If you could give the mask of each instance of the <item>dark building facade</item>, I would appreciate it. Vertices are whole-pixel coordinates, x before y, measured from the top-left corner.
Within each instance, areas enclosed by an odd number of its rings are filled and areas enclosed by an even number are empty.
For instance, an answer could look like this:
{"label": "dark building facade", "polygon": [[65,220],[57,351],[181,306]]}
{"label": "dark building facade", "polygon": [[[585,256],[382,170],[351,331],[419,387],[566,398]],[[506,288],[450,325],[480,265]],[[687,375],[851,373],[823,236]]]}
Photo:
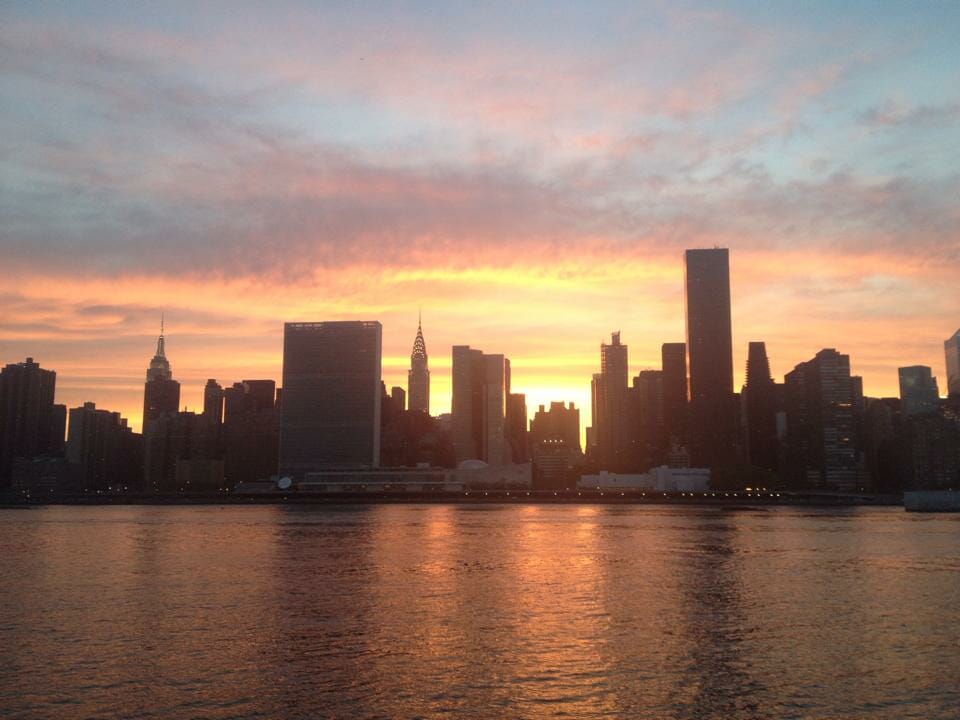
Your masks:
{"label": "dark building facade", "polygon": [[901,403],[901,412],[906,417],[922,414],[936,413],[939,409],[939,392],[936,379],[932,374],[932,368],[924,366],[909,366],[898,369],[899,384]]}
{"label": "dark building facade", "polygon": [[430,410],[430,377],[428,356],[422,331],[422,324],[418,320],[418,328],[411,355],[411,366],[408,372],[408,405],[410,410],[422,412],[429,414]]}
{"label": "dark building facade", "polygon": [[621,343],[619,331],[611,334],[611,343],[601,343],[601,364],[600,381],[594,390],[597,420],[595,427],[598,459],[602,468],[613,471],[621,471],[629,467],[629,453],[632,437],[631,417],[628,395],[628,347]]}
{"label": "dark building facade", "polygon": [[777,434],[776,416],[778,409],[778,391],[770,371],[769,362],[764,342],[749,342],[746,372],[746,381],[741,394],[743,413],[746,457],[753,466],[772,471],[777,470],[779,462],[779,442]]}
{"label": "dark building facade", "polygon": [[526,398],[524,394],[518,393],[511,393],[507,396],[506,417],[506,434],[513,462],[518,463],[528,462],[530,457],[528,438],[528,428]]}
{"label": "dark building facade", "polygon": [[31,459],[38,456],[55,453],[63,447],[62,412],[55,409],[54,400],[56,375],[54,371],[42,369],[31,357],[22,362],[6,365],[0,373],[0,490],[10,486],[14,458]]}
{"label": "dark building facade", "polygon": [[560,440],[564,442],[565,446],[581,453],[580,436],[580,412],[574,403],[552,402],[548,411],[544,405],[540,405],[530,424],[529,440],[532,445],[549,440]]}
{"label": "dark building facade", "polygon": [[209,423],[218,426],[222,424],[223,419],[224,391],[221,385],[214,379],[208,379],[204,389],[204,397],[203,414]]}
{"label": "dark building facade", "polygon": [[904,489],[913,490],[960,490],[960,416],[938,411],[902,417],[899,441],[901,481]]}
{"label": "dark building facade", "polygon": [[276,383],[272,380],[243,380],[224,390],[224,417],[221,430],[221,445],[223,454],[225,485],[231,487],[243,483],[269,479],[278,474],[280,411],[278,407]]}
{"label": "dark building facade", "polygon": [[391,389],[390,395],[392,403],[402,412],[406,411],[407,407],[406,398],[406,391],[402,388],[398,386],[393,386]]}
{"label": "dark building facade", "polygon": [[69,433],[66,443],[66,458],[72,469],[76,490],[81,492],[112,491],[125,491],[139,488],[141,484],[143,453],[142,436],[132,432],[125,419],[118,413],[96,408],[93,402],[69,410]]}
{"label": "dark building facade", "polygon": [[692,463],[696,466],[716,467],[731,464],[736,458],[736,411],[733,389],[732,334],[729,252],[726,248],[686,250],[685,259],[687,346],[687,365],[689,373],[689,441]]}
{"label": "dark building facade", "polygon": [[631,449],[629,469],[634,471],[645,470],[662,463],[669,447],[664,425],[664,405],[663,372],[658,370],[644,370],[633,378],[632,386],[629,391],[630,405]]}
{"label": "dark building facade", "polygon": [[286,323],[284,333],[283,374],[283,395],[280,430],[280,474],[301,478],[305,472],[324,469],[378,467],[380,456],[381,403],[381,356],[382,328],[380,322],[356,321]]}
{"label": "dark building facade", "polygon": [[663,375],[663,415],[664,429],[669,445],[686,446],[687,404],[687,384],[686,343],[664,343],[661,348],[661,367]]}
{"label": "dark building facade", "polygon": [[533,483],[537,489],[561,489],[575,486],[574,470],[582,463],[583,456],[580,443],[580,410],[572,403],[552,402],[548,411],[541,404],[530,424],[529,439],[533,464]]}
{"label": "dark building facade", "polygon": [[854,397],[849,358],[833,349],[823,349],[811,360],[799,365],[785,377],[785,390],[787,433],[787,476],[792,485],[825,488],[845,491],[857,488],[858,476],[855,445]]}
{"label": "dark building facade", "polygon": [[207,492],[222,489],[224,485],[224,463],[220,449],[217,428],[205,417],[192,412],[164,413],[151,423],[148,432],[144,434],[144,492],[170,493]]}
{"label": "dark building facade", "polygon": [[506,398],[509,392],[509,361],[501,354],[487,354],[467,346],[452,346],[452,440],[457,462],[476,458],[494,466],[504,465],[511,461],[511,450],[506,439]]}

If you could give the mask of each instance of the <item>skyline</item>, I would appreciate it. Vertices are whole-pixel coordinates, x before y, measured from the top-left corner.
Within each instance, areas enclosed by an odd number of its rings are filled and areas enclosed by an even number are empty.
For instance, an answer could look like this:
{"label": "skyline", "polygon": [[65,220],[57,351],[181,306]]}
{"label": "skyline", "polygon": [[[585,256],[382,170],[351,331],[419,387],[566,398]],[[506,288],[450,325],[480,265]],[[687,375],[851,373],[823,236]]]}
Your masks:
{"label": "skyline", "polygon": [[[233,378],[219,377],[206,378],[204,386],[200,390],[200,404],[192,407],[183,400],[184,383],[171,370],[171,364],[164,354],[167,337],[165,333],[163,320],[161,320],[160,333],[156,342],[157,354],[149,361],[147,372],[148,379],[155,370],[158,362],[163,364],[168,378],[172,378],[178,385],[181,409],[199,413],[203,411],[205,403],[205,392],[207,385],[212,379],[224,384],[232,382],[264,380],[277,383],[283,371],[278,372],[277,377],[256,377],[250,376]],[[878,395],[864,391],[866,397],[888,397],[901,398],[903,394],[903,370],[930,369],[935,384],[939,378],[943,378],[939,397],[946,398],[948,394],[946,387],[947,372],[938,375],[936,366],[928,366],[917,364],[908,366],[901,365],[897,369],[897,387],[894,393]],[[527,414],[527,421],[532,420],[539,407],[548,407],[552,404],[559,402],[565,404],[574,403],[578,409],[589,411],[592,406],[591,391],[588,387],[586,402],[581,403],[575,400],[553,398],[543,402],[537,400],[531,405],[530,396],[523,388],[514,385],[513,390],[526,396]],[[657,361],[661,364],[635,368],[628,355],[628,365],[627,370],[628,382],[634,378],[635,374],[647,370],[662,370],[663,356]],[[111,412],[118,412],[133,428],[137,428],[137,421],[142,421],[142,414],[133,413],[129,414],[115,408],[110,408]],[[742,386],[747,379],[746,362],[744,371],[735,373],[733,393],[739,396]],[[60,373],[55,369],[48,366],[44,369],[57,371],[57,402],[68,407],[73,407],[72,403],[63,398]],[[382,373],[385,358],[381,358],[381,370],[384,386],[388,391],[392,387],[399,387],[407,394],[407,384],[387,382],[387,375]],[[430,392],[431,397],[429,414],[436,416],[449,412],[451,408],[446,406],[438,411],[434,408],[433,400],[434,392],[431,381]],[[316,321],[283,322],[283,327],[294,325],[308,325],[317,324]],[[422,318],[418,315],[417,341],[422,342]],[[450,382],[450,388],[445,395],[452,403],[452,386],[451,373],[447,372],[447,377]],[[456,346],[451,346],[450,363],[438,363],[443,367],[452,370],[452,353]],[[763,345],[764,341],[750,341],[747,356],[753,351],[755,344]],[[774,382],[782,382],[783,377],[770,370]],[[587,424],[581,423],[580,432],[582,440],[587,430]],[[614,342],[619,342],[621,331],[613,331]],[[101,401],[89,399],[76,404],[78,407],[89,402],[101,403]],[[409,358],[405,381],[409,384],[409,365],[413,360]],[[794,364],[791,370],[795,369],[807,361],[803,360]],[[137,386],[142,398],[144,386],[142,382]],[[342,320],[318,322],[322,323],[338,323]],[[601,357],[603,348],[608,347],[606,343],[601,342]],[[28,356],[26,361],[37,361],[34,357]],[[380,327],[379,321],[370,321]],[[959,329],[957,333],[951,334],[951,338],[960,333]],[[769,361],[769,367],[773,368],[773,362]],[[352,319],[351,322],[365,322]],[[946,372],[945,359],[943,368]],[[597,377],[594,372],[590,377]],[[630,347],[626,342],[624,347]],[[277,385],[278,390],[283,386]],[[834,348],[820,348],[833,350]],[[855,368],[852,362],[850,367]],[[857,375],[856,371],[850,374]],[[516,366],[514,365],[511,359],[511,366]],[[378,331],[382,333],[382,327]],[[675,343],[663,343],[669,345]],[[14,363],[19,361],[10,361]]]}
{"label": "skyline", "polygon": [[748,341],[764,341],[777,379],[827,346],[849,355],[870,396],[897,396],[899,366],[929,365],[945,387],[942,343],[960,324],[955,268],[960,256],[960,141],[960,55],[951,32],[960,18],[956,5],[831,7],[830,23],[815,6],[733,3],[708,12],[688,5],[494,7],[399,5],[374,11],[349,7],[163,6],[8,4],[0,10],[0,90],[9,100],[0,113],[0,260],[7,271],[0,324],[0,358],[14,363],[28,356],[57,371],[58,401],[73,407],[91,399],[140,425],[143,368],[152,353],[160,315],[166,313],[173,376],[182,383],[182,405],[200,409],[205,379],[279,378],[283,321],[378,318],[384,325],[384,382],[405,387],[417,309],[423,307],[431,370],[431,412],[450,408],[450,346],[467,344],[510,357],[517,389],[526,393],[529,412],[556,399],[589,409],[589,377],[599,369],[599,346],[616,330],[630,348],[630,372],[659,367],[661,342],[684,342],[683,249],[721,245],[731,248],[734,389],[743,383]]}

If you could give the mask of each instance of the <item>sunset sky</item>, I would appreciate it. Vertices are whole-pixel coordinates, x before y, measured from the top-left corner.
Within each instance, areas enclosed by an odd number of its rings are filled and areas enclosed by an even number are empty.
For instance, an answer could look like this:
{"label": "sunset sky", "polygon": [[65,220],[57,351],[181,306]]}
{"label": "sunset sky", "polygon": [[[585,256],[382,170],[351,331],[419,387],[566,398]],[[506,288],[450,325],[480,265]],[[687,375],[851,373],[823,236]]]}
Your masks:
{"label": "sunset sky", "polygon": [[404,386],[420,307],[431,361],[433,413],[450,411],[450,345],[466,344],[511,358],[515,391],[527,392],[529,409],[552,400],[576,401],[589,421],[589,376],[599,368],[599,345],[618,329],[629,348],[631,373],[659,365],[660,343],[684,340],[683,249],[718,245],[731,248],[736,387],[742,382],[748,340],[766,340],[776,379],[826,346],[848,353],[870,396],[897,394],[897,366],[926,363],[944,384],[943,341],[960,326],[960,2],[726,3],[715,6],[678,3],[165,3],[4,2],[0,9],[0,364],[33,358],[57,373],[57,401],[119,410],[139,429],[144,375],[165,312],[168,354],[186,406],[199,408],[206,377],[228,384],[246,378],[280,378],[282,322],[373,318],[384,323],[384,380]]}

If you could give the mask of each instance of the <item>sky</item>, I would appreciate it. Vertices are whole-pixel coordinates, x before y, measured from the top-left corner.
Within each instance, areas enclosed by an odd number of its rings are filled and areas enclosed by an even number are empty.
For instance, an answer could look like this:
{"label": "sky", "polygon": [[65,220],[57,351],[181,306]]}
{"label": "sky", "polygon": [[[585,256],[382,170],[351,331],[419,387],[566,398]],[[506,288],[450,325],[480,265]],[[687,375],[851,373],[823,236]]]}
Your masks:
{"label": "sky", "polygon": [[57,372],[57,401],[117,410],[140,428],[144,377],[164,314],[167,352],[185,407],[200,409],[204,382],[280,377],[283,321],[381,320],[385,383],[404,386],[420,310],[432,372],[431,411],[450,411],[450,346],[462,343],[511,358],[514,391],[526,392],[529,411],[553,400],[576,401],[588,423],[590,375],[599,370],[599,345],[617,330],[629,348],[631,374],[659,366],[660,344],[684,340],[683,249],[730,247],[736,387],[741,387],[748,341],[765,340],[776,379],[827,346],[847,353],[869,396],[897,395],[897,367],[929,364],[944,385],[943,341],[960,327],[960,4],[953,2],[723,2],[145,3],[71,1],[0,3],[0,364],[32,358]]}

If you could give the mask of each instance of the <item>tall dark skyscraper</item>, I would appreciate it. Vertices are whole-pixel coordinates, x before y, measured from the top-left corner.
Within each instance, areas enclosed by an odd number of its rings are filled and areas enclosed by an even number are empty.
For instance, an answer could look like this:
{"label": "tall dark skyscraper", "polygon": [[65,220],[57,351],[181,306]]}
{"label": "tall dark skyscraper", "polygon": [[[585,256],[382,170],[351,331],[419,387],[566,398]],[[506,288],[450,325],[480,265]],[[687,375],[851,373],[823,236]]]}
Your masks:
{"label": "tall dark skyscraper", "polygon": [[769,470],[776,470],[778,461],[778,443],[776,423],[777,401],[777,390],[771,375],[768,358],[764,342],[749,342],[746,372],[746,381],[742,393],[746,431],[746,452],[751,465]]}
{"label": "tall dark skyscraper", "polygon": [[501,354],[487,354],[467,346],[452,346],[452,439],[457,462],[476,458],[494,466],[509,464],[512,454],[506,438],[506,401],[509,385],[509,361]]}
{"label": "tall dark skyscraper", "polygon": [[597,419],[595,425],[596,441],[601,467],[614,471],[625,469],[630,441],[630,432],[631,428],[628,395],[628,348],[620,342],[620,332],[613,332],[610,344],[601,343],[601,364],[600,381],[594,389]]}
{"label": "tall dark skyscraper", "polygon": [[507,397],[505,430],[512,457],[514,463],[523,463],[529,461],[528,428],[526,399],[524,394],[516,393],[509,393]]}
{"label": "tall dark skyscraper", "polygon": [[686,343],[664,343],[661,348],[663,397],[663,423],[668,444],[686,445],[687,406],[687,382]]}
{"label": "tall dark skyscraper", "polygon": [[788,472],[793,483],[804,486],[825,487],[845,491],[856,489],[857,479],[854,416],[854,383],[851,377],[849,356],[841,354],[833,349],[823,349],[811,360],[800,364],[785,377],[788,449]]}
{"label": "tall dark skyscraper", "polygon": [[142,424],[144,434],[148,433],[148,424],[164,413],[175,413],[179,410],[180,384],[173,379],[170,364],[165,355],[165,345],[164,326],[162,321],[155,355],[151,360],[146,373],[146,380],[144,394],[144,406]]}
{"label": "tall dark skyscraper", "polygon": [[729,253],[725,248],[686,250],[686,296],[687,352],[689,376],[689,437],[692,462],[696,465],[715,467],[732,462],[735,458],[736,434],[736,413],[733,388],[731,301],[729,270]]}
{"label": "tall dark skyscraper", "polygon": [[[63,445],[63,431],[54,408],[54,396],[56,375],[54,371],[42,369],[32,358],[27,358],[25,362],[9,364],[0,371],[0,489],[9,487],[13,459],[20,457],[30,459],[53,451]],[[62,435],[56,439],[57,427]]]}
{"label": "tall dark skyscraper", "polygon": [[631,470],[645,470],[662,463],[666,455],[667,445],[664,431],[663,372],[658,370],[643,370],[633,378],[632,387],[628,389],[630,424],[630,452],[629,461]]}
{"label": "tall dark skyscraper", "polygon": [[203,414],[211,424],[219,426],[222,422],[223,418],[224,392],[223,387],[213,378],[207,380],[204,390],[204,397]]}
{"label": "tall dark skyscraper", "polygon": [[265,479],[277,474],[278,466],[280,412],[276,404],[276,384],[274,380],[243,380],[224,390],[224,411],[221,438],[221,444],[224,456],[224,474],[228,485]]}
{"label": "tall dark skyscraper", "polygon": [[960,329],[956,333],[946,340],[944,344],[947,376],[947,392],[949,396],[960,395]]}
{"label": "tall dark skyscraper", "polygon": [[417,411],[429,414],[430,408],[430,374],[428,364],[428,356],[422,332],[422,324],[418,318],[418,328],[411,355],[411,366],[408,372],[408,406],[411,411]]}
{"label": "tall dark skyscraper", "polygon": [[280,453],[280,474],[300,478],[307,472],[324,469],[378,467],[380,458],[382,328],[380,322],[346,321],[342,322],[286,323],[284,331],[283,375],[283,401],[281,406]]}

